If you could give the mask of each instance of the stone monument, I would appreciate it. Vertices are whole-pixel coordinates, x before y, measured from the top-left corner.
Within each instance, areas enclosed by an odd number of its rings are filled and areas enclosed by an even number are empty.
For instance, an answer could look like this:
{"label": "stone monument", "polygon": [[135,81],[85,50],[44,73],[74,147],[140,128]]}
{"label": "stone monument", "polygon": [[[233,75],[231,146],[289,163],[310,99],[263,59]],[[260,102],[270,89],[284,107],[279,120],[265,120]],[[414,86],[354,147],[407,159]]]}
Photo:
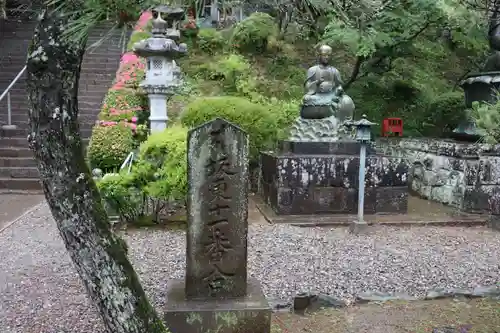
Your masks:
{"label": "stone monument", "polygon": [[[355,140],[352,134],[352,127],[348,126],[353,118],[354,102],[343,90],[340,72],[330,64],[332,49],[328,46],[324,45],[319,48],[319,63],[308,70],[306,75],[305,90],[300,116],[291,127],[289,139],[280,142],[277,151],[261,152],[259,191],[265,202],[278,214],[284,215],[337,214],[355,214],[358,210],[358,186],[360,162],[360,143]],[[407,165],[402,158],[393,158],[376,154],[370,145],[367,149],[364,199],[364,209],[367,214],[383,213],[405,213],[407,209],[408,192],[407,185]]]}
{"label": "stone monument", "polygon": [[186,259],[187,263],[185,281],[174,281],[168,284],[165,319],[172,333],[266,333],[270,332],[271,309],[260,288],[258,281],[247,278],[248,182],[248,135],[237,127],[221,119],[216,119],[190,131],[188,138],[188,177],[189,181],[187,247]]}
{"label": "stone monument", "polygon": [[332,47],[323,44],[318,51],[318,64],[308,69],[304,85],[306,92],[303,98],[301,109],[300,116],[292,126],[290,136],[290,140],[303,141],[336,141],[345,134],[345,128],[342,122],[352,119],[354,108],[354,104],[351,98],[345,94],[341,86],[342,82],[340,72],[334,67],[330,65],[332,54]]}

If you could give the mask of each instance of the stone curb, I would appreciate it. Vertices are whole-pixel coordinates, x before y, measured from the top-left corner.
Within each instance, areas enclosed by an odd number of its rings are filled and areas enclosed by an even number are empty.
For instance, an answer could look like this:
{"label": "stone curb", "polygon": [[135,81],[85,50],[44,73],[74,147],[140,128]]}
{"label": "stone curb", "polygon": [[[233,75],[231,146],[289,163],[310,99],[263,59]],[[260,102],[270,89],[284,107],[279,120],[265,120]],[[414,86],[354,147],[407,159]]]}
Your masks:
{"label": "stone curb", "polygon": [[328,295],[307,293],[298,293],[291,302],[275,301],[269,301],[274,312],[288,312],[292,311],[296,313],[302,314],[306,312],[313,312],[325,308],[346,308],[355,305],[367,304],[371,302],[383,302],[400,300],[401,301],[422,301],[461,297],[470,298],[475,298],[488,297],[500,300],[500,282],[499,284],[488,286],[482,286],[471,289],[465,289],[453,288],[449,289],[439,288],[429,290],[424,297],[416,297],[403,293],[365,292],[357,295],[354,302],[349,303],[345,301]]}

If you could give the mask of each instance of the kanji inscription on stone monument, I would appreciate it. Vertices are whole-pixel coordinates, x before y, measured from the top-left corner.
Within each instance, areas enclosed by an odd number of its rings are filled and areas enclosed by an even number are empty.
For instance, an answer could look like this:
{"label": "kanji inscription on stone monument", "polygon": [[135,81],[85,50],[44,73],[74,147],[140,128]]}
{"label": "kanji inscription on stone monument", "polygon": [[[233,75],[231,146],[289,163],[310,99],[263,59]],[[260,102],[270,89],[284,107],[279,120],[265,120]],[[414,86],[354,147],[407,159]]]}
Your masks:
{"label": "kanji inscription on stone monument", "polygon": [[248,187],[248,137],[241,129],[222,119],[216,119],[190,131],[188,138],[188,177],[189,181],[188,202],[187,261],[186,276],[186,296],[191,299],[211,297],[216,298],[231,298],[245,296],[247,288],[247,235],[248,223],[247,219]]}

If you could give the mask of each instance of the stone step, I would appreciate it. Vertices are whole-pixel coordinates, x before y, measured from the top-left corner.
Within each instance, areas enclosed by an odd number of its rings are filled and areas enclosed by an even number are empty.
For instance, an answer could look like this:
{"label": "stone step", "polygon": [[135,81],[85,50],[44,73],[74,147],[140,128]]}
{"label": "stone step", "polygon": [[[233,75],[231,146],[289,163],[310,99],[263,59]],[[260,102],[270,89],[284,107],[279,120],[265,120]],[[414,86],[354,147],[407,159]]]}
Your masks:
{"label": "stone step", "polygon": [[[91,130],[94,125],[101,107],[104,95],[111,86],[117,70],[124,45],[128,40],[121,39],[122,31],[113,31],[111,37],[103,40],[103,36],[109,35],[111,25],[102,25],[97,29],[92,30],[87,44],[88,48],[83,60],[79,84],[79,122],[84,146],[88,145]],[[21,77],[11,90],[11,115],[12,121],[18,128],[11,130],[0,130],[0,191],[5,190],[10,191],[37,190],[41,189],[38,179],[38,173],[32,151],[28,148],[27,133],[29,129],[28,116],[29,103],[27,99],[25,75]],[[6,22],[8,23],[0,23],[0,44],[2,48],[0,55],[0,93],[4,91],[26,63],[27,51],[33,35],[34,24],[28,27],[23,23]],[[0,103],[0,125],[7,124],[7,101],[3,99]],[[103,42],[96,47],[89,47],[96,42]],[[17,34],[11,31],[19,30]]]}
{"label": "stone step", "polygon": [[0,178],[33,178],[38,179],[39,177],[39,173],[37,168],[35,167],[0,167]]}
{"label": "stone step", "polygon": [[[11,119],[13,120],[10,122],[18,127],[25,128],[29,127],[28,123],[27,106],[25,110],[17,109],[13,109],[11,115]],[[94,124],[97,119],[96,113],[99,112],[94,110],[89,110],[80,112],[78,117],[80,125],[89,124]],[[0,124],[7,124],[8,120],[7,111],[1,108],[0,109]],[[96,109],[99,110],[99,108]]]}
{"label": "stone step", "polygon": [[28,142],[27,140],[27,136],[25,137],[14,137],[16,138],[10,137],[5,137],[0,138],[0,148],[21,147],[25,148],[29,148]]}
{"label": "stone step", "polygon": [[0,147],[0,159],[7,158],[33,158],[33,153],[30,148],[10,147]]}
{"label": "stone step", "polygon": [[[0,141],[4,138],[18,137],[27,136],[29,132],[28,127],[18,127],[20,128],[10,129],[4,129],[0,128]],[[81,123],[80,128],[80,134],[81,136],[86,138],[91,136],[91,126],[86,125]]]}
{"label": "stone step", "polygon": [[19,168],[25,168],[36,167],[36,163],[34,158],[32,156],[28,157],[6,157],[0,158],[0,168],[2,167]]}
{"label": "stone step", "polygon": [[40,190],[42,189],[40,179],[38,178],[10,178],[6,177],[4,178],[0,178],[0,189],[3,190],[7,189],[17,191],[23,191]]}
{"label": "stone step", "polygon": [[[111,79],[109,82],[109,86],[103,88],[102,91],[87,91],[83,94],[79,95],[79,102],[90,100],[92,102],[97,99],[98,100],[103,98],[104,94],[104,93],[108,91],[109,87],[111,87]],[[26,103],[27,105],[28,101],[26,93],[27,92],[22,92],[16,93],[15,94],[11,93],[11,102],[17,102],[21,101]],[[4,100],[1,101],[4,102]],[[5,102],[6,104],[6,99]]]}
{"label": "stone step", "polygon": [[[0,137],[0,149],[3,148],[17,149],[18,148],[29,148],[29,143],[28,145],[27,137]],[[83,144],[84,146],[88,144],[89,138],[82,138]]]}

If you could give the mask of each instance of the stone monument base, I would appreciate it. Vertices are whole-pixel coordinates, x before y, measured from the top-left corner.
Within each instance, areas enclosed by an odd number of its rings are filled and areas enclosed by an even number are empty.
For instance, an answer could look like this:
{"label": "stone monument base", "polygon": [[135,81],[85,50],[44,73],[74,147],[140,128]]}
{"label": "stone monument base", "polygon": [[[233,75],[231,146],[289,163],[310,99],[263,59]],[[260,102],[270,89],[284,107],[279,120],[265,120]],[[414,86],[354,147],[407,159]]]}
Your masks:
{"label": "stone monument base", "polygon": [[[360,144],[354,141],[320,142],[304,142],[282,141],[278,152],[261,152],[261,158],[259,192],[264,202],[271,207],[276,214],[281,215],[324,214],[356,214],[358,209],[359,159]],[[408,209],[407,163],[401,158],[396,158],[374,154],[374,150],[368,147],[367,151],[365,185],[365,200],[364,210],[365,214],[385,213],[406,214]]]}
{"label": "stone monument base", "polygon": [[376,144],[376,150],[381,153],[406,159],[410,167],[410,187],[412,191],[421,197],[432,201],[439,202],[469,213],[489,213],[491,210],[489,202],[493,195],[500,191],[500,145],[462,142],[451,140],[420,138],[422,139],[402,138],[404,139],[379,139]]}
{"label": "stone monument base", "polygon": [[271,326],[271,315],[272,311],[264,295],[261,290],[259,282],[254,279],[249,279],[247,287],[247,296],[241,298],[229,299],[213,299],[187,300],[185,296],[185,284],[184,280],[176,280],[169,283],[167,293],[167,304],[165,309],[164,320],[168,325],[170,332],[175,333],[206,333],[210,332],[225,333],[269,333]]}

